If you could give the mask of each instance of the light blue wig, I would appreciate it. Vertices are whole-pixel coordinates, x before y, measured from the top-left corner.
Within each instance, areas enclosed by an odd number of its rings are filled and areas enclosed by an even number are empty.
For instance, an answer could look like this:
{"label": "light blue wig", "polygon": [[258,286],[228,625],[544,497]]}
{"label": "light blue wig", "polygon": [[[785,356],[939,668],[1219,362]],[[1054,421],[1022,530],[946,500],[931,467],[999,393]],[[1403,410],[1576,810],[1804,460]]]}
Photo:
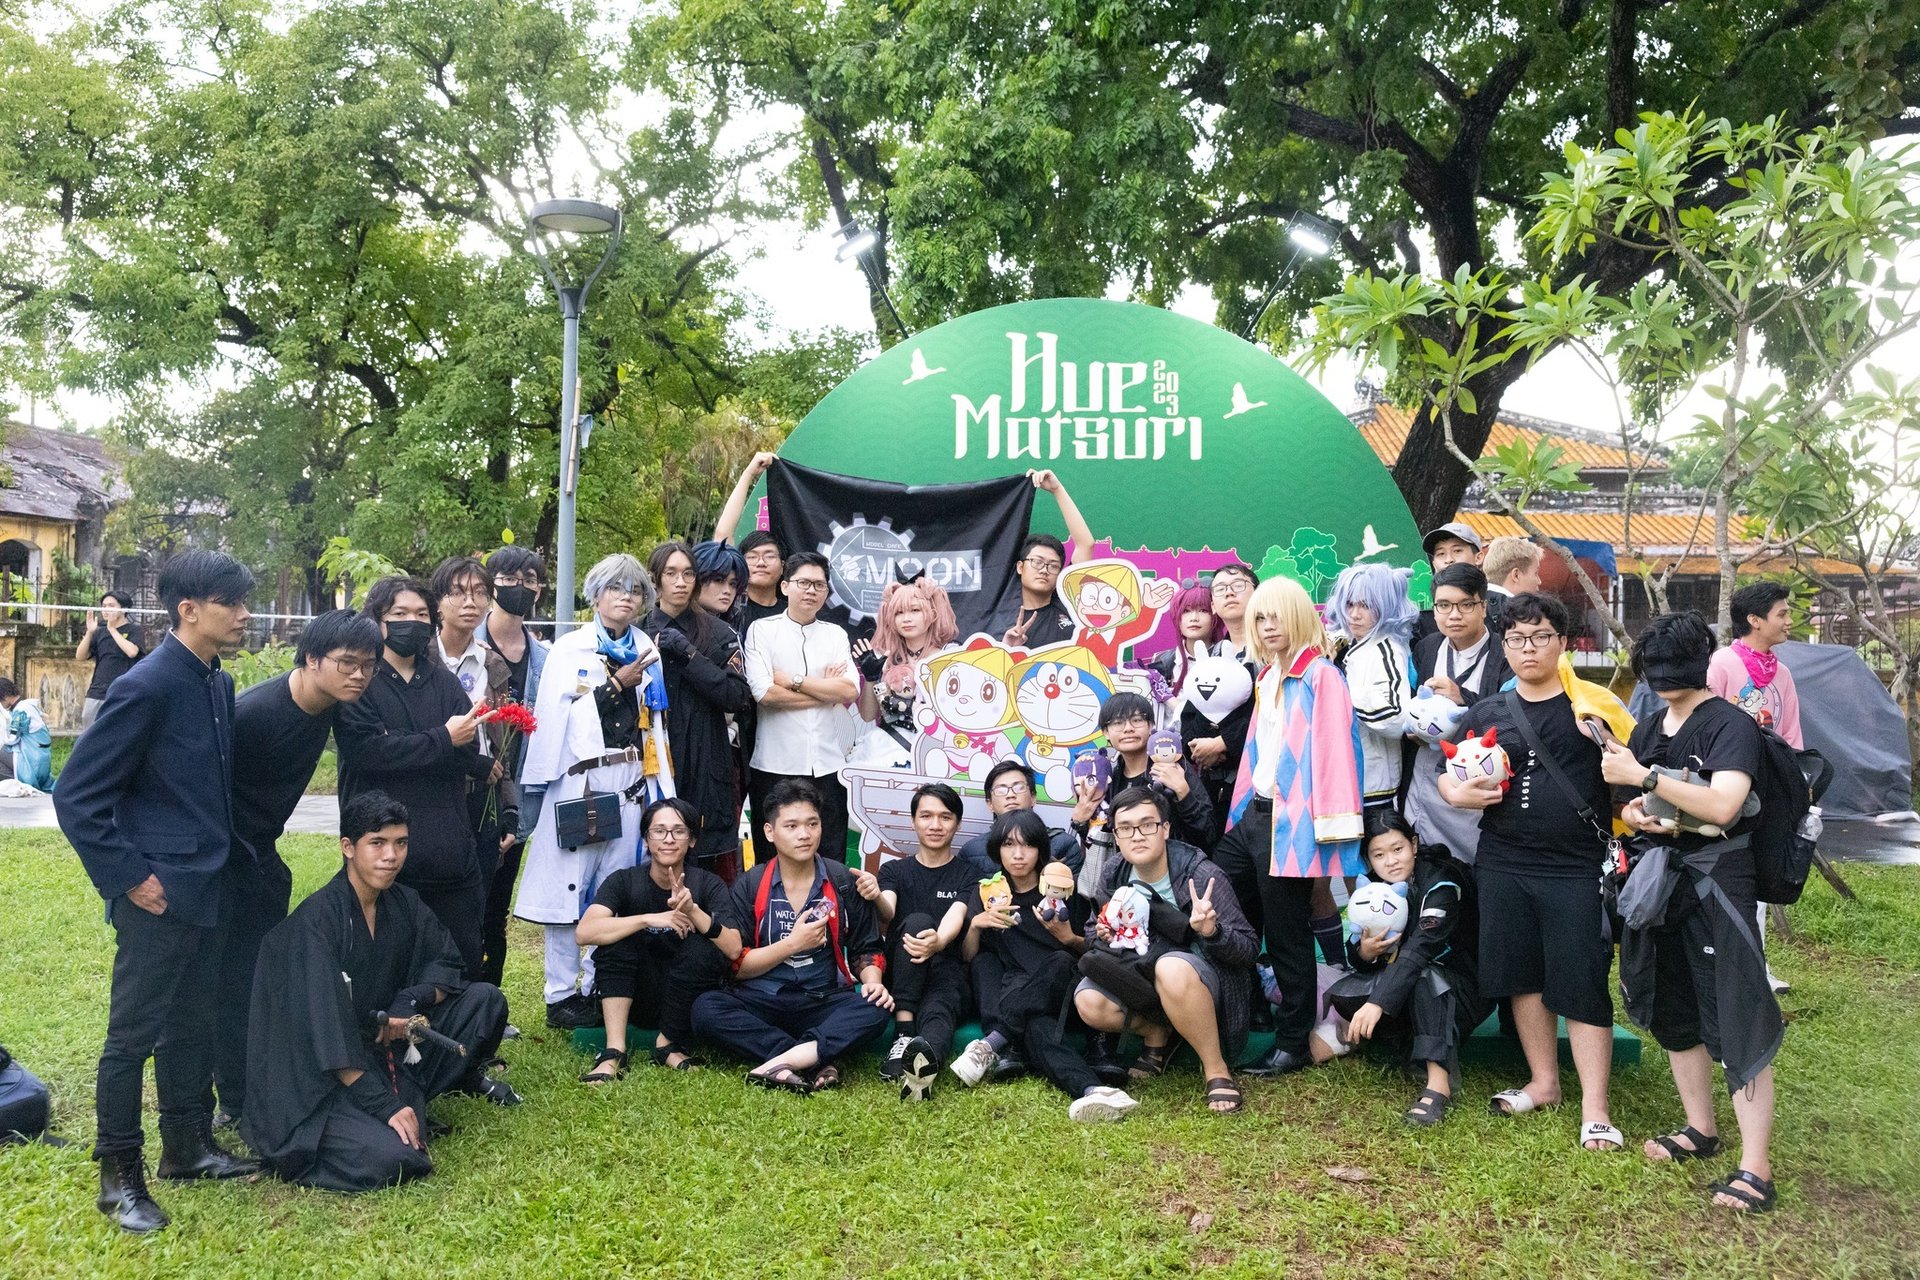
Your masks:
{"label": "light blue wig", "polygon": [[1352,639],[1347,626],[1346,610],[1349,603],[1362,603],[1376,614],[1377,620],[1370,636],[1387,636],[1406,644],[1419,613],[1410,599],[1408,588],[1412,570],[1382,564],[1362,563],[1349,566],[1340,573],[1329,595],[1324,611],[1325,625],[1330,634]]}

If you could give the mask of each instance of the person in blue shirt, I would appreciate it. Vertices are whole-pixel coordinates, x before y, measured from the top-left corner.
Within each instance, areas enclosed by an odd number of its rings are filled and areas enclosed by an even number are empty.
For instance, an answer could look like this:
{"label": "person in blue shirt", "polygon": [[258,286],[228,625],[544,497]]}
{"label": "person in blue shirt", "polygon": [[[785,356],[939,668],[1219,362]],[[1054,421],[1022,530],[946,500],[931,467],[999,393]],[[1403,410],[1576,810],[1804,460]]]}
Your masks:
{"label": "person in blue shirt", "polygon": [[111,686],[97,718],[76,743],[53,800],[59,824],[105,903],[116,937],[107,1033],[97,1072],[95,1155],[100,1164],[99,1208],[130,1233],[157,1231],[170,1221],[147,1191],[140,1116],[145,1062],[154,1057],[163,1148],[158,1174],[171,1179],[223,1178],[255,1174],[258,1163],[233,1157],[214,1142],[209,1105],[217,969],[220,878],[231,844],[233,680],[221,667],[219,650],[241,643],[249,614],[245,601],[255,582],[250,570],[224,553],[193,551],[174,556],[161,570],[157,587],[172,628],[154,652]]}

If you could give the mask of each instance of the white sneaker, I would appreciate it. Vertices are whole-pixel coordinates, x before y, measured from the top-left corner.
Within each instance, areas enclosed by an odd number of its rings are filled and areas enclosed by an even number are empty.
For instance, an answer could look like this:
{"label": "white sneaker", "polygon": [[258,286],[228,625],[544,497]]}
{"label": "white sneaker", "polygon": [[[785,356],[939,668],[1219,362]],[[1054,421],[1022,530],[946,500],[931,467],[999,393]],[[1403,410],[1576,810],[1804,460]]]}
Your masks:
{"label": "white sneaker", "polygon": [[1137,1101],[1120,1089],[1107,1086],[1097,1086],[1089,1092],[1071,1103],[1069,1109],[1069,1119],[1083,1123],[1117,1122],[1138,1106]]}
{"label": "white sneaker", "polygon": [[1776,975],[1769,966],[1766,972],[1767,980],[1773,992],[1776,996],[1788,993],[1791,989],[1790,984]]}
{"label": "white sneaker", "polygon": [[996,1064],[1000,1056],[983,1037],[969,1043],[962,1052],[950,1065],[949,1069],[968,1087],[978,1086]]}

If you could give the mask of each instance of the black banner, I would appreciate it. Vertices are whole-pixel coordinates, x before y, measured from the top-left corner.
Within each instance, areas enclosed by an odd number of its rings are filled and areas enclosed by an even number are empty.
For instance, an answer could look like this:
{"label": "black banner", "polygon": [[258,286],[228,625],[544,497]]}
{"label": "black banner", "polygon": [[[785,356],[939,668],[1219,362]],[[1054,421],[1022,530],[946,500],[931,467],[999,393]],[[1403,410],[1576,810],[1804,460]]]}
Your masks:
{"label": "black banner", "polygon": [[822,614],[860,633],[870,633],[882,593],[890,582],[923,574],[948,592],[963,637],[982,629],[1019,592],[1015,565],[1028,530],[1035,488],[1026,475],[973,483],[908,486],[814,470],[776,459],[766,477],[770,530],[784,552],[820,551],[829,561],[830,602]]}

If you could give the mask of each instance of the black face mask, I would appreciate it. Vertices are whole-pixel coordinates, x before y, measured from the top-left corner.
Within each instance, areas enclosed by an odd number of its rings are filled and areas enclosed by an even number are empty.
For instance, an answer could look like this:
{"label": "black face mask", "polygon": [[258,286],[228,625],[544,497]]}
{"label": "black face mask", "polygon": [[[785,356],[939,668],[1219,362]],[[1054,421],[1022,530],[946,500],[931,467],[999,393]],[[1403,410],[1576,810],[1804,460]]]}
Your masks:
{"label": "black face mask", "polygon": [[536,589],[516,584],[515,586],[495,587],[494,601],[503,611],[514,616],[524,618],[530,614],[536,599]]}
{"label": "black face mask", "polygon": [[403,658],[416,658],[424,653],[433,635],[433,629],[429,622],[407,620],[386,622],[385,648]]}
{"label": "black face mask", "polygon": [[1698,660],[1654,661],[1643,664],[1643,674],[1650,688],[1658,692],[1671,692],[1705,688],[1707,684],[1708,659],[1702,658]]}

